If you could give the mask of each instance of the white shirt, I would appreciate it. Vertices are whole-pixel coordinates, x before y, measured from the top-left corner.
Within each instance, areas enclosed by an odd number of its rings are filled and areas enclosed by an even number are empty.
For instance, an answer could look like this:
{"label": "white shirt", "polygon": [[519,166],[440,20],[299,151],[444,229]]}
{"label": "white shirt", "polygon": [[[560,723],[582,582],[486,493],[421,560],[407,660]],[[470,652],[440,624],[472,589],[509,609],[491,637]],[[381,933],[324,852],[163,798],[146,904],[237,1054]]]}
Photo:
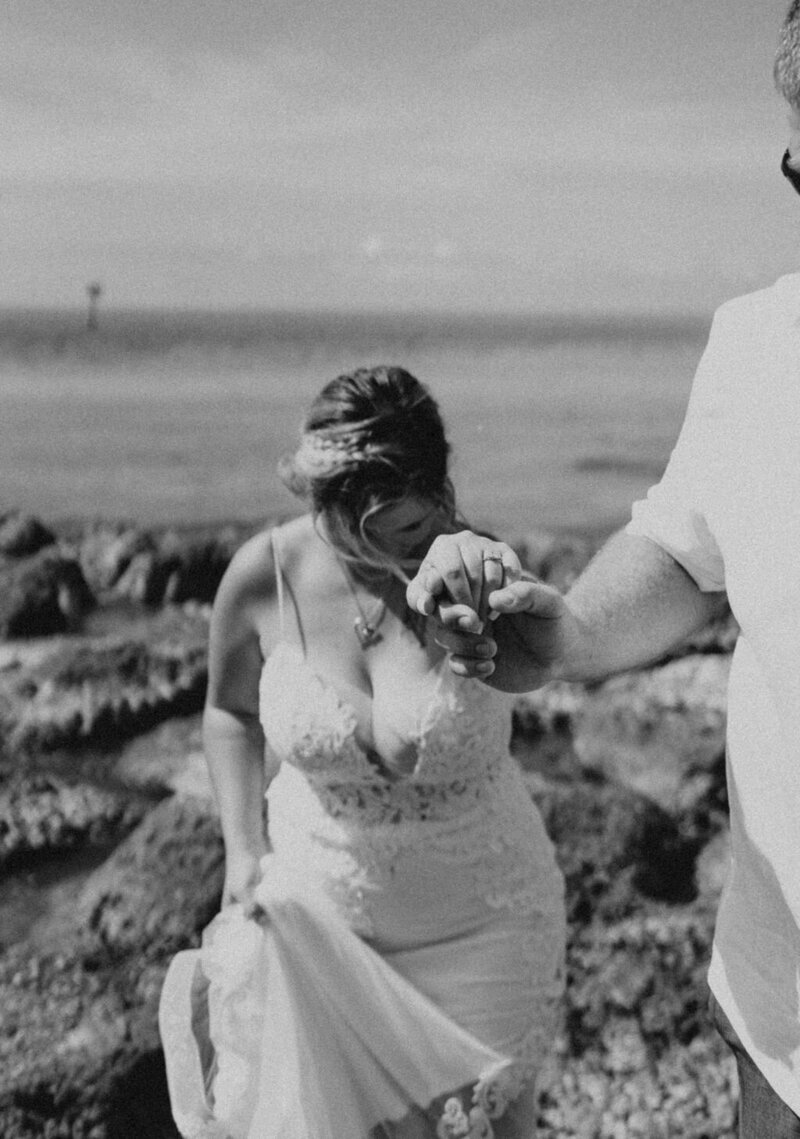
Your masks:
{"label": "white shirt", "polygon": [[727,303],[716,314],[705,354],[700,362],[682,431],[661,482],[634,506],[627,532],[649,538],[676,558],[703,590],[726,590],[741,632],[734,654],[728,696],[727,771],[731,821],[731,866],[717,921],[709,984],[752,1058],[779,1096],[800,1115],[800,274],[782,278],[772,287]]}

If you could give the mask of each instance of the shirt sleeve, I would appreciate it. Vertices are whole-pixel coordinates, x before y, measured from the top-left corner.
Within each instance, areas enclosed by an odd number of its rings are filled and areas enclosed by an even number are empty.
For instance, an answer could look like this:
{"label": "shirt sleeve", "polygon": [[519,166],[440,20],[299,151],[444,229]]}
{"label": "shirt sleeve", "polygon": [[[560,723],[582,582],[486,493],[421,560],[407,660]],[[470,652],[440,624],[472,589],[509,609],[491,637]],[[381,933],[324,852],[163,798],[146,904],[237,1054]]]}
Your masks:
{"label": "shirt sleeve", "polygon": [[724,561],[710,521],[711,508],[720,458],[722,416],[724,408],[723,388],[730,361],[729,319],[723,308],[715,317],[706,349],[698,367],[681,432],[661,480],[649,490],[645,498],[634,503],[626,533],[647,538],[663,549],[688,572],[702,591],[721,591],[725,589]]}

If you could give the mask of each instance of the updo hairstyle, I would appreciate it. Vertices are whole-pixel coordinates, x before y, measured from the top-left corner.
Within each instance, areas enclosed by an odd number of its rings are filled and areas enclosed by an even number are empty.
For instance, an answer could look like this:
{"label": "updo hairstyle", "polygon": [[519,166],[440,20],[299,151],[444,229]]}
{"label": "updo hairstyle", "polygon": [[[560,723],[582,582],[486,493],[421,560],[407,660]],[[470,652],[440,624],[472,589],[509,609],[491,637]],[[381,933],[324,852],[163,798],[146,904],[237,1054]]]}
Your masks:
{"label": "updo hairstyle", "polygon": [[323,515],[328,537],[341,556],[367,570],[398,573],[413,567],[396,564],[371,542],[364,528],[370,517],[380,509],[414,496],[430,500],[442,511],[444,527],[456,529],[456,512],[453,488],[448,476],[449,447],[438,406],[424,385],[404,369],[392,365],[360,369],[338,376],[324,387],[307,412],[299,448],[280,462],[279,473],[290,490],[308,502],[315,519]]}

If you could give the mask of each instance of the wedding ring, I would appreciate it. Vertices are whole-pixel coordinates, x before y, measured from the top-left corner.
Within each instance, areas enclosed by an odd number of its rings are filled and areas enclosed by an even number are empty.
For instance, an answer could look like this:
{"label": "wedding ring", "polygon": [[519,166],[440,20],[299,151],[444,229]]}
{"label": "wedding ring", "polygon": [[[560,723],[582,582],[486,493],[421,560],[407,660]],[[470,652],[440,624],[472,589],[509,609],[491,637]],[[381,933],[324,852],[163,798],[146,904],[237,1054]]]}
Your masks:
{"label": "wedding ring", "polygon": [[502,564],[503,560],[502,555],[495,553],[488,553],[484,552],[481,559],[485,562],[496,562]]}

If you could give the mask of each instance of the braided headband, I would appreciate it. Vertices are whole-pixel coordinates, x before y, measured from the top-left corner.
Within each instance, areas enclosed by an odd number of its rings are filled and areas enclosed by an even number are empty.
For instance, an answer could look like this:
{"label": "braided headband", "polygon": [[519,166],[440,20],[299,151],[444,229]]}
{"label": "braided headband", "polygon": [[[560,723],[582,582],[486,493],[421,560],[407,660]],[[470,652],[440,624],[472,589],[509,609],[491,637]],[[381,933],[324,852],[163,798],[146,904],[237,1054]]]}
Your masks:
{"label": "braided headband", "polygon": [[312,477],[323,477],[334,473],[346,467],[360,463],[380,453],[380,447],[370,444],[359,445],[357,438],[352,435],[344,435],[334,438],[315,432],[307,432],[302,435],[299,447],[295,454],[294,465]]}

